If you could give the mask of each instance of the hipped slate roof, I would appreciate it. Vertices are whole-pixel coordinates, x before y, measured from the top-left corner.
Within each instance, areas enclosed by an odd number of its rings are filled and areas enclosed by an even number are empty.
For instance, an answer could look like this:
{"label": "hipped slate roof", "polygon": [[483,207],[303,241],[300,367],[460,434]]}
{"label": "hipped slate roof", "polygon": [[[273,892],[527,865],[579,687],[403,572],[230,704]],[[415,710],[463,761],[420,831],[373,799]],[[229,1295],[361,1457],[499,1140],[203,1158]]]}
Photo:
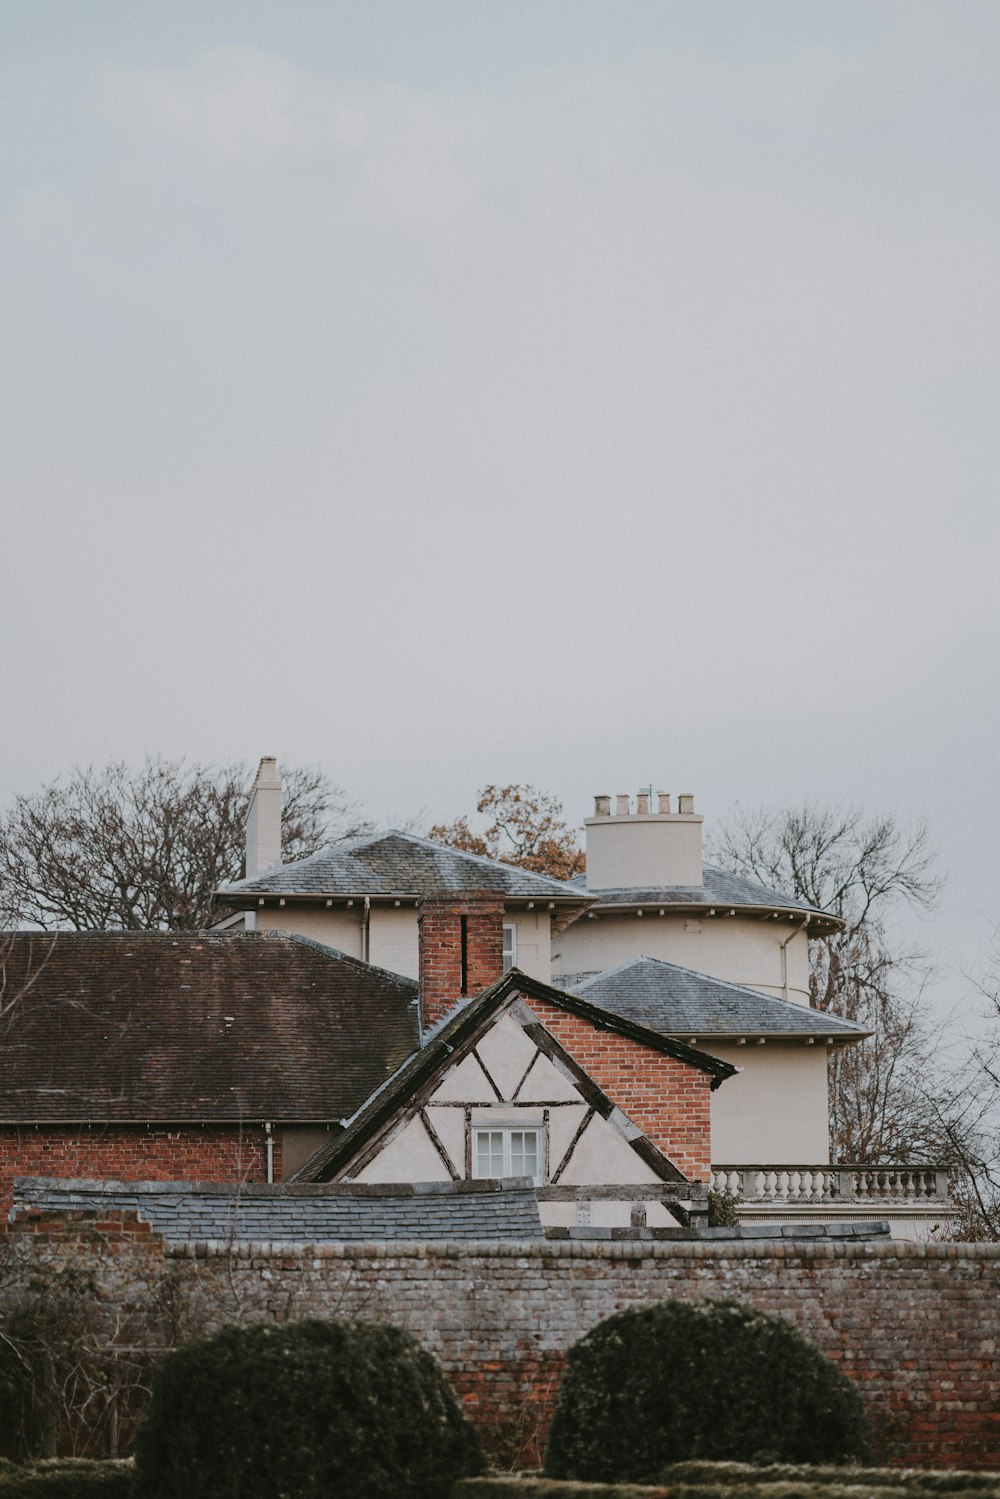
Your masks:
{"label": "hipped slate roof", "polygon": [[685,967],[646,956],[641,956],[571,986],[571,991],[604,1010],[667,1036],[793,1036],[859,1040],[868,1033],[863,1027],[836,1016],[698,973]]}
{"label": "hipped slate roof", "polygon": [[[769,888],[754,881],[710,865],[704,865],[702,886],[664,886],[638,889],[623,887],[587,891],[596,910],[609,906],[647,906],[651,908],[672,906],[790,912],[801,912],[804,917],[809,916],[811,925],[823,929],[842,926],[839,918],[811,907],[801,899]],[[576,876],[573,882],[580,890],[587,890],[585,876]]]}
{"label": "hipped slate roof", "polygon": [[418,1045],[417,984],[302,938],[278,933],[195,934],[165,933],[18,933],[0,937],[9,1010],[0,1032],[0,1122],[150,1122],[331,1121],[354,1112]]}
{"label": "hipped slate roof", "polygon": [[98,1181],[15,1178],[14,1210],[31,1205],[42,1209],[99,1211],[134,1210],[171,1244],[210,1241],[237,1244],[256,1242],[309,1244],[346,1242],[535,1239],[543,1238],[536,1197],[529,1180],[522,1178],[454,1183],[348,1185],[319,1187],[245,1185],[236,1190],[228,1184]]}
{"label": "hipped slate roof", "polygon": [[216,903],[233,906],[249,904],[248,897],[273,896],[300,897],[387,897],[417,899],[424,896],[445,895],[470,890],[493,890],[515,900],[530,899],[583,909],[589,901],[586,893],[574,885],[393,829],[326,848],[311,857],[285,865],[277,865],[253,878],[224,883],[216,893]]}

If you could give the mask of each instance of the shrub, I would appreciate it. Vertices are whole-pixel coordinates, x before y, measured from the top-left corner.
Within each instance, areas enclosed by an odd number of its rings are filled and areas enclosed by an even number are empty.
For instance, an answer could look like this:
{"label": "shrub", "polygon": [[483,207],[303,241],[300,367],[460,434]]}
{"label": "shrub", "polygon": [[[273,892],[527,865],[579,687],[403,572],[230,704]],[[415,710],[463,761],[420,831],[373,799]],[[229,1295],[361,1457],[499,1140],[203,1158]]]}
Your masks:
{"label": "shrub", "polygon": [[307,1321],[277,1326],[229,1327],[171,1353],[158,1369],[149,1406],[139,1430],[136,1462],[139,1494],[148,1499],[320,1499],[340,1493],[356,1499],[446,1499],[455,1479],[482,1470],[479,1442],[436,1360],[408,1333],[390,1325]]}
{"label": "shrub", "polygon": [[713,1189],[707,1193],[708,1217],[708,1227],[737,1228],[741,1225],[738,1211],[739,1195],[727,1189]]}
{"label": "shrub", "polygon": [[668,1301],[614,1314],[571,1348],[557,1403],[546,1458],[546,1471],[551,1477],[654,1484],[669,1463],[695,1458],[748,1460],[765,1453],[774,1461],[838,1463],[870,1457],[868,1426],[857,1389],[790,1324],[730,1301],[690,1303]]}

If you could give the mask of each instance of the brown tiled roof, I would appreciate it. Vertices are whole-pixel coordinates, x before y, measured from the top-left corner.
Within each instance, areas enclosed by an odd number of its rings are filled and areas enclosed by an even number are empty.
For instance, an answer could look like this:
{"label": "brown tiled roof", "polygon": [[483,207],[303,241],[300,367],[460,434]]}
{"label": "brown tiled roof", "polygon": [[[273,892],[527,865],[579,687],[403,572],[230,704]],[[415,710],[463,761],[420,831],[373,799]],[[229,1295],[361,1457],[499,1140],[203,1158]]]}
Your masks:
{"label": "brown tiled roof", "polygon": [[0,934],[0,1122],[64,1121],[171,1122],[270,1120],[277,1122],[332,1121],[351,1114],[418,1047],[417,984],[299,937],[277,933],[204,934],[152,933]]}

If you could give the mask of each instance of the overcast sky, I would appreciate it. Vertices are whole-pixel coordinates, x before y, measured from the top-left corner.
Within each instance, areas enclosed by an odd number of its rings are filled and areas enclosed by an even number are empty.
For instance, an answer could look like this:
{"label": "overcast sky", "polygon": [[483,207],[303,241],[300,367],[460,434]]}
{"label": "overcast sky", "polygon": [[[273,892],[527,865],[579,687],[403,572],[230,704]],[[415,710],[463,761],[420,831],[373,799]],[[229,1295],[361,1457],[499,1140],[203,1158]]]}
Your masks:
{"label": "overcast sky", "polygon": [[213,761],[271,753],[321,765],[379,820],[467,811],[484,781],[530,781],[559,794],[575,821],[597,791],[692,790],[709,820],[734,806],[813,797],[928,819],[950,881],[937,918],[920,929],[948,972],[979,963],[1000,908],[996,878],[998,611],[1000,5],[976,2],[616,0],[0,0],[3,561],[1,800],[76,764],[161,752]]}

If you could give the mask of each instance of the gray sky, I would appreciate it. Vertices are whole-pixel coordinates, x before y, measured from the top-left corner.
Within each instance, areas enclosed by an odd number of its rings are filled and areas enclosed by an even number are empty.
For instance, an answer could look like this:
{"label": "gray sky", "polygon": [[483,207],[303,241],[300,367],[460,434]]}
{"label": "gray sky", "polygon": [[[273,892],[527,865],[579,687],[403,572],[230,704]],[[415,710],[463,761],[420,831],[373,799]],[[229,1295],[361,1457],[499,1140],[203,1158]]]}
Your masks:
{"label": "gray sky", "polygon": [[159,751],[211,760],[270,753],[321,764],[378,819],[467,811],[485,780],[535,781],[582,817],[592,793],[655,785],[694,792],[703,812],[811,796],[928,818],[951,879],[937,919],[920,928],[946,970],[979,963],[1000,905],[995,879],[997,682],[1000,6],[956,0],[811,4],[712,0],[295,0],[4,0],[0,198],[4,555],[0,799],[76,764]]}

